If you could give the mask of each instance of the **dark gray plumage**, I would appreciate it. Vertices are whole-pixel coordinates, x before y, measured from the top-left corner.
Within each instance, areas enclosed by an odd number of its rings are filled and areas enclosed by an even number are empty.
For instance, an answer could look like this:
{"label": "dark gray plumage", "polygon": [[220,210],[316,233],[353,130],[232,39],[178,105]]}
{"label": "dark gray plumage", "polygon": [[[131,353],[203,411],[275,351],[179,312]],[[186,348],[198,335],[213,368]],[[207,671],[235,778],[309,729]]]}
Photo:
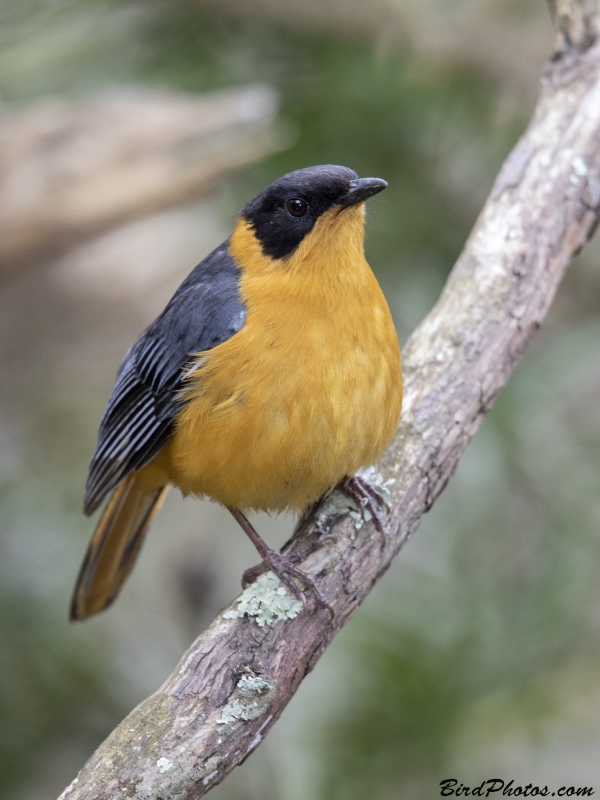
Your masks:
{"label": "dark gray plumage", "polygon": [[110,397],[100,425],[98,442],[92,457],[85,495],[84,510],[87,515],[92,514],[111,490],[130,472],[141,468],[151,460],[171,437],[175,416],[181,405],[180,392],[187,367],[193,354],[210,349],[230,338],[243,327],[247,315],[239,293],[240,270],[228,252],[228,240],[206,257],[183,282],[163,312],[141,335],[127,353],[118,371],[116,385]]}

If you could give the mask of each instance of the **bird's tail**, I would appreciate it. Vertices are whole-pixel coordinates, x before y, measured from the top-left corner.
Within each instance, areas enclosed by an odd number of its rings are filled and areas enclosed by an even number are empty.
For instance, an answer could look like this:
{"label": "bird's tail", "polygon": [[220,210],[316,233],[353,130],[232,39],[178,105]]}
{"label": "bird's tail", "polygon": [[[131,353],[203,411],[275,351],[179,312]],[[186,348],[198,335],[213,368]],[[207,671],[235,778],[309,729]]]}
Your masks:
{"label": "bird's tail", "polygon": [[162,504],[168,489],[168,485],[149,491],[141,487],[138,475],[134,472],[124,479],[115,489],[92,538],[78,577],[71,604],[70,616],[72,620],[82,620],[103,610],[113,602],[133,567],[151,520]]}

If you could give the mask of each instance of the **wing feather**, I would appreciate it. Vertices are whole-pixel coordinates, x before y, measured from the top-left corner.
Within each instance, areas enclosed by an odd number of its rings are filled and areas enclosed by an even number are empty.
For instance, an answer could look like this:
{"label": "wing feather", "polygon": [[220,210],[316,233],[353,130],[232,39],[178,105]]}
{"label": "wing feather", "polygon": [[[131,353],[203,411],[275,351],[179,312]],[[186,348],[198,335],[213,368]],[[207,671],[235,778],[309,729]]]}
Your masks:
{"label": "wing feather", "polygon": [[227,241],[201,262],[179,288],[161,315],[142,334],[126,355],[118,371],[116,384],[107,404],[100,426],[97,445],[93,454],[86,486],[84,512],[89,515],[98,507],[106,496],[131,472],[142,468],[164,447],[172,434],[175,417],[181,406],[182,381],[194,355],[226,341],[243,327],[246,311],[239,294],[239,269],[227,250]]}

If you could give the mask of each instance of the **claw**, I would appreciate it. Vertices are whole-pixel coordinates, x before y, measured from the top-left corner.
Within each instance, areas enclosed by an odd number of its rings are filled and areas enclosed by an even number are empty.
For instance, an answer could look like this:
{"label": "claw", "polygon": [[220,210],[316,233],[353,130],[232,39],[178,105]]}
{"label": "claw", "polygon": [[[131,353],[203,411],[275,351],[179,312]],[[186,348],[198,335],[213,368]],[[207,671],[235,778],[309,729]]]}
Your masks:
{"label": "claw", "polygon": [[301,560],[301,553],[293,557],[284,555],[269,548],[252,526],[243,513],[236,509],[230,508],[229,510],[252,541],[262,558],[262,563],[245,571],[242,580],[243,589],[261,574],[270,569],[275,573],[289,590],[302,604],[305,611],[307,607],[305,595],[298,586],[296,580],[310,590],[317,604],[329,611],[332,620],[335,615],[332,607],[318,588],[313,578],[296,566],[294,562]]}
{"label": "claw", "polygon": [[355,502],[355,503],[361,511],[364,519],[364,511],[368,510],[373,520],[375,527],[379,533],[381,538],[381,547],[384,548],[386,544],[386,536],[384,526],[379,512],[377,506],[382,506],[389,512],[389,506],[381,494],[365,480],[358,476],[348,477],[336,487],[347,497]]}
{"label": "claw", "polygon": [[333,620],[334,614],[333,609],[319,589],[312,577],[294,565],[296,560],[270,549],[263,556],[263,560],[261,564],[248,570],[244,573],[242,585],[253,582],[258,576],[269,569],[275,573],[290,591],[302,604],[305,611],[307,607],[305,595],[297,585],[296,580],[301,582],[309,589],[318,605],[326,609]]}

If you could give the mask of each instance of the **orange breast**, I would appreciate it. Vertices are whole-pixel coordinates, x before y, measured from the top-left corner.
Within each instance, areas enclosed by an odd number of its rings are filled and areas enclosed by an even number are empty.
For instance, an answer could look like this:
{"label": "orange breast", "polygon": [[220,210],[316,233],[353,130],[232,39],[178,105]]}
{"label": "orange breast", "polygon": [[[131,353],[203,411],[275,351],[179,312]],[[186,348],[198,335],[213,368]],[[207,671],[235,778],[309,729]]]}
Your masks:
{"label": "orange breast", "polygon": [[240,289],[247,311],[246,326],[229,340],[197,357],[198,368],[188,377],[188,402],[178,416],[174,435],[150,469],[160,468],[185,493],[206,495],[234,508],[268,510],[303,509],[346,476],[377,460],[393,435],[400,414],[402,391],[399,346],[389,310],[380,288],[363,255],[363,208],[357,206],[339,214],[325,213],[289,260],[274,261],[264,256],[248,224],[240,220],[231,240],[230,253],[243,268]]}

